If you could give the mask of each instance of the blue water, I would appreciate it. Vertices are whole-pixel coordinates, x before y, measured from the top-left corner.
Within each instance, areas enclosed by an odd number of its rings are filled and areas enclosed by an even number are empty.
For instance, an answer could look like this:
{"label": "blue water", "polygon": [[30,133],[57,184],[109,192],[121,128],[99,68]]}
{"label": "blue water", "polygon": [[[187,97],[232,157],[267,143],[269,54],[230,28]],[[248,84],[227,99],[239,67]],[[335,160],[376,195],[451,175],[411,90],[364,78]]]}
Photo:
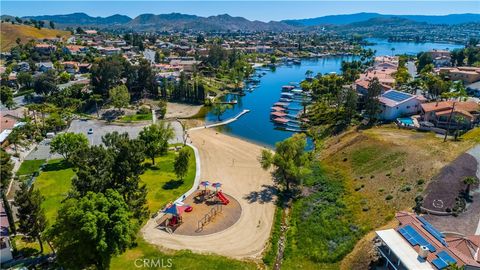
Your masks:
{"label": "blue water", "polygon": [[411,118],[398,118],[397,120],[402,123],[406,125],[407,126],[413,126],[414,124],[413,119]]}
{"label": "blue water", "polygon": [[[238,120],[220,128],[222,132],[258,143],[267,147],[273,147],[276,142],[281,141],[291,136],[293,132],[274,129],[274,125],[270,120],[270,108],[279,100],[282,86],[287,85],[291,82],[301,82],[305,77],[306,70],[312,70],[315,74],[319,72],[323,73],[340,72],[341,62],[352,60],[354,57],[342,57],[336,56],[316,59],[303,60],[301,65],[283,65],[278,67],[273,71],[268,71],[263,69],[259,72],[267,72],[264,76],[260,78],[259,86],[251,92],[246,92],[246,96],[242,96],[226,95],[225,100],[237,99],[238,103],[222,115],[221,119],[224,120],[236,115],[245,109],[249,109],[251,113],[247,113]],[[384,40],[371,39],[378,44],[370,48],[377,50],[377,55],[392,55],[391,47],[395,48],[394,54],[401,54],[405,53],[416,54],[421,51],[433,49],[447,49],[458,48],[458,45],[448,44],[424,43],[412,43],[404,42],[390,43]],[[211,113],[208,113],[205,118],[207,123],[212,123],[217,121],[217,117]]]}
{"label": "blue water", "polygon": [[372,46],[367,46],[364,48],[371,48],[372,50],[376,50],[376,55],[392,55],[392,48],[394,48],[393,55],[401,54],[414,55],[420,52],[434,49],[441,50],[451,50],[465,47],[462,45],[447,43],[433,43],[429,42],[425,43],[403,42],[388,42],[388,40],[375,38],[370,38],[366,40],[376,44]]}

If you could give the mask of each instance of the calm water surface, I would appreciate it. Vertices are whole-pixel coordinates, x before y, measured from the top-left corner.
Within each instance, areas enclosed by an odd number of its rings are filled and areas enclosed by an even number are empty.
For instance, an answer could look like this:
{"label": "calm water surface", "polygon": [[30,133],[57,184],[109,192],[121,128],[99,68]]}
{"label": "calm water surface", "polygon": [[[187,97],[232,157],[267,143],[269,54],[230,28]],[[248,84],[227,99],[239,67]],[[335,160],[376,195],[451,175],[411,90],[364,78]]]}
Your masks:
{"label": "calm water surface", "polygon": [[[227,119],[236,115],[245,109],[249,109],[251,111],[238,120],[225,126],[220,129],[222,132],[248,140],[269,147],[273,147],[277,141],[281,141],[291,136],[293,132],[278,130],[274,129],[274,125],[270,120],[270,107],[279,100],[282,86],[287,85],[291,82],[301,82],[305,77],[306,70],[312,70],[315,74],[319,72],[323,74],[333,72],[340,73],[341,61],[348,61],[353,59],[353,57],[335,57],[303,60],[301,65],[283,65],[278,67],[274,70],[266,70],[256,71],[267,73],[260,80],[258,87],[251,92],[246,92],[246,96],[242,96],[226,95],[225,100],[237,99],[238,103],[222,115],[221,120]],[[414,43],[402,42],[390,43],[384,40],[378,39],[369,39],[377,45],[368,47],[377,51],[377,55],[392,55],[391,48],[395,48],[394,54],[416,54],[421,51],[426,51],[432,49],[450,49],[463,47],[458,45],[448,44],[422,43]],[[207,123],[212,123],[217,121],[217,117],[211,113],[208,113],[205,118]]]}

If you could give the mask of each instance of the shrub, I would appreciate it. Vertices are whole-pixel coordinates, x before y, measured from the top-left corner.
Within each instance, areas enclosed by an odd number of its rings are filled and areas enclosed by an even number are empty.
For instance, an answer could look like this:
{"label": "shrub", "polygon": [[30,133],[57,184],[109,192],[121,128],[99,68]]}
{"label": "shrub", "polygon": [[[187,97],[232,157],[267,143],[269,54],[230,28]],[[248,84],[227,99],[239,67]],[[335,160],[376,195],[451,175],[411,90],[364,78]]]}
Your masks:
{"label": "shrub", "polygon": [[393,199],[393,196],[390,194],[386,196],[385,199],[385,200],[389,201],[389,200]]}

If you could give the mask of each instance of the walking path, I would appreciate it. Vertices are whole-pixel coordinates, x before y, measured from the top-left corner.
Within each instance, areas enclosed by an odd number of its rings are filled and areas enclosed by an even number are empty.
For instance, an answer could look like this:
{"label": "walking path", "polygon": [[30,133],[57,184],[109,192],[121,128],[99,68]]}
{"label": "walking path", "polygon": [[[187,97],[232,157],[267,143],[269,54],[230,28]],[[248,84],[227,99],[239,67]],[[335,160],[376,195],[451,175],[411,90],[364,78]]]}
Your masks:
{"label": "walking path", "polygon": [[240,204],[242,211],[240,218],[235,224],[223,231],[208,235],[194,236],[170,234],[157,228],[156,219],[150,219],[142,230],[143,237],[150,243],[174,250],[189,249],[195,252],[206,253],[213,253],[236,258],[251,258],[260,259],[270,234],[275,209],[272,189],[273,183],[270,173],[262,169],[257,159],[263,148],[257,145],[217,132],[207,128],[233,122],[248,111],[247,109],[235,117],[224,122],[199,128],[190,129],[190,136],[195,154],[197,165],[197,173],[193,187],[187,192],[187,196],[195,191],[201,178],[211,181],[218,181],[223,183],[222,189],[227,194],[235,198]]}

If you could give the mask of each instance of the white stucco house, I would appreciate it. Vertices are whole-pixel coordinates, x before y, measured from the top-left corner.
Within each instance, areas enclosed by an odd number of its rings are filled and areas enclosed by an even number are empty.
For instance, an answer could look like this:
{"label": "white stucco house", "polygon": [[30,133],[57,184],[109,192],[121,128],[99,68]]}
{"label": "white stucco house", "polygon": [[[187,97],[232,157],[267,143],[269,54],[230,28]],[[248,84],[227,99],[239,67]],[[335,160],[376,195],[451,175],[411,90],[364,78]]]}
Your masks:
{"label": "white stucco house", "polygon": [[412,115],[416,114],[420,112],[420,102],[419,98],[415,95],[395,90],[388,90],[379,97],[380,105],[381,109],[380,113],[379,118],[383,120],[394,120],[399,117]]}

